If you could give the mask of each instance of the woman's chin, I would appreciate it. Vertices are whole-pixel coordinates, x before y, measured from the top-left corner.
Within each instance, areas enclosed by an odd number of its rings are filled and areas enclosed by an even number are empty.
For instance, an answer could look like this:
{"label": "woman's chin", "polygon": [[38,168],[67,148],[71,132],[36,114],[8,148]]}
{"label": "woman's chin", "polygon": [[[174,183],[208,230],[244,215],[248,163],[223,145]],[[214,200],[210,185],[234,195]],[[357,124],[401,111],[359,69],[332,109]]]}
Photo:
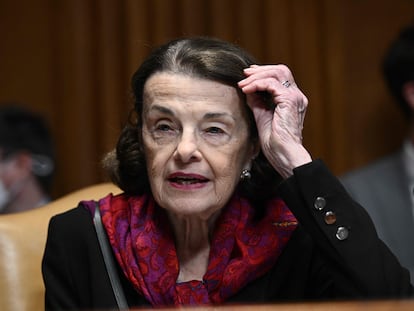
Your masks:
{"label": "woman's chin", "polygon": [[159,204],[166,209],[168,213],[177,217],[194,217],[202,219],[209,220],[213,214],[220,210],[222,206],[215,204],[208,204],[205,199],[194,199],[196,198],[186,199],[182,198],[175,200],[166,204]]}

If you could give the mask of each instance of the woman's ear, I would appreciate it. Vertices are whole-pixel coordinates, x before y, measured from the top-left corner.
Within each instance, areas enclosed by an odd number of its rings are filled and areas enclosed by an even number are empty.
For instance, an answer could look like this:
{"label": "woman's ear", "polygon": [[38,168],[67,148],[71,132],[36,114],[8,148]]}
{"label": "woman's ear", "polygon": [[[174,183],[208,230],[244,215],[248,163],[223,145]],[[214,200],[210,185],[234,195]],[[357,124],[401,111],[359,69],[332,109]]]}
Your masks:
{"label": "woman's ear", "polygon": [[404,98],[409,105],[411,109],[411,110],[414,114],[414,81],[409,81],[404,84],[402,88],[402,94]]}
{"label": "woman's ear", "polygon": [[248,159],[248,164],[243,168],[250,170],[252,165],[252,161],[257,157],[260,151],[260,144],[259,140],[256,140],[251,146],[250,153]]}
{"label": "woman's ear", "polygon": [[257,140],[254,145],[253,152],[252,160],[256,158],[258,155],[261,149],[260,145],[260,141],[258,140]]}

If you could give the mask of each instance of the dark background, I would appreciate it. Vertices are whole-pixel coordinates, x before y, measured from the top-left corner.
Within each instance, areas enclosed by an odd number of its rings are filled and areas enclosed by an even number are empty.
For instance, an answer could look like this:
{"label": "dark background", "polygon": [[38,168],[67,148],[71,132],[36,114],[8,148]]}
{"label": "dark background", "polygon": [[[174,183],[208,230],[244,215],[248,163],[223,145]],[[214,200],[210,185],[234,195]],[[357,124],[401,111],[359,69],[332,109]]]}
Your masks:
{"label": "dark background", "polygon": [[0,0],[0,101],[18,101],[43,114],[50,124],[57,146],[58,162],[54,190],[55,197],[85,186],[105,180],[99,162],[103,155],[113,147],[130,107],[129,78],[151,48],[173,38],[190,35],[210,35],[240,44],[264,63],[285,63],[291,67],[298,83],[310,100],[304,133],[304,141],[314,158],[323,158],[336,175],[357,167],[396,149],[400,145],[405,127],[403,118],[385,87],[379,66],[385,49],[401,28],[414,20],[414,0],[184,0]]}

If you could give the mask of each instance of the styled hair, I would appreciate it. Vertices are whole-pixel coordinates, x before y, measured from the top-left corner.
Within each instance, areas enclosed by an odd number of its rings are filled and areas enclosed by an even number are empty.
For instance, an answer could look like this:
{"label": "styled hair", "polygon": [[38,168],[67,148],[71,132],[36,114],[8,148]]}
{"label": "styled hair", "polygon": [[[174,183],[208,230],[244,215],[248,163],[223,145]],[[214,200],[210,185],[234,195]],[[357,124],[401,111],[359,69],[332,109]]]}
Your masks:
{"label": "styled hair", "polygon": [[5,159],[21,152],[27,152],[32,158],[32,172],[42,189],[47,193],[49,192],[54,171],[54,146],[51,134],[45,120],[40,115],[28,110],[17,104],[11,103],[2,103],[0,110],[0,149],[1,151],[0,158]]}
{"label": "styled hair", "polygon": [[383,71],[385,79],[391,93],[395,98],[399,104],[402,110],[407,117],[410,117],[412,112],[402,93],[402,89],[404,84],[410,81],[414,81],[414,24],[402,29],[398,37],[391,43],[385,55],[383,62]]}
{"label": "styled hair", "polygon": [[[236,45],[217,39],[202,37],[194,37],[174,40],[156,49],[145,59],[133,76],[131,83],[134,100],[134,107],[127,124],[122,131],[117,144],[116,149],[107,154],[103,162],[113,182],[119,186],[125,192],[131,194],[140,194],[150,191],[145,158],[142,141],[142,118],[144,87],[147,80],[157,72],[167,72],[188,75],[194,77],[215,81],[234,87],[245,102],[246,98],[239,88],[237,83],[245,77],[243,70],[253,64],[257,64],[256,60],[245,51]],[[264,200],[274,194],[275,185],[281,182],[281,177],[270,166],[264,155],[260,152],[258,156],[252,161],[251,179],[241,182],[239,186],[246,197],[259,201]],[[249,122],[250,142],[258,145],[258,134],[253,114],[246,104],[246,114]]]}

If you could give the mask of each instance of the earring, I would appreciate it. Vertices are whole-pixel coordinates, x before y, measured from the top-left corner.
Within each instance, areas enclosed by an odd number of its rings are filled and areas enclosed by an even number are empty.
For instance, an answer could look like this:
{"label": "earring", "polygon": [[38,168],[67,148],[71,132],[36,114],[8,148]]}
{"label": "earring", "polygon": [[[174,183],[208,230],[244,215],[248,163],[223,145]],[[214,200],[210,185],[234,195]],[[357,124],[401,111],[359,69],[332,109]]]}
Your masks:
{"label": "earring", "polygon": [[243,169],[241,173],[240,177],[242,180],[246,180],[251,178],[251,174],[250,170],[246,169]]}

